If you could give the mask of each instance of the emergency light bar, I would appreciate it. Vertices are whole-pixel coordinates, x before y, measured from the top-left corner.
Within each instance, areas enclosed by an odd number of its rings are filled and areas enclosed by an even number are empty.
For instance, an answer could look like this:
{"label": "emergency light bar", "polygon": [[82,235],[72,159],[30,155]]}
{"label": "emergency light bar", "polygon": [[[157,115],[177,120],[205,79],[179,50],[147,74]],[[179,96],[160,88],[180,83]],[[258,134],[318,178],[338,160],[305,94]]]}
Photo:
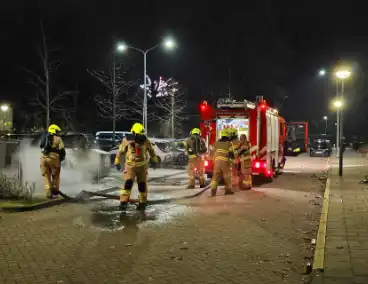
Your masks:
{"label": "emergency light bar", "polygon": [[217,103],[217,108],[233,108],[240,109],[238,108],[251,109],[255,109],[256,107],[256,105],[252,102],[246,100],[242,101],[239,101],[227,99],[219,99]]}
{"label": "emergency light bar", "polygon": [[273,115],[277,115],[278,113],[279,112],[275,109],[270,108],[266,111],[269,113]]}

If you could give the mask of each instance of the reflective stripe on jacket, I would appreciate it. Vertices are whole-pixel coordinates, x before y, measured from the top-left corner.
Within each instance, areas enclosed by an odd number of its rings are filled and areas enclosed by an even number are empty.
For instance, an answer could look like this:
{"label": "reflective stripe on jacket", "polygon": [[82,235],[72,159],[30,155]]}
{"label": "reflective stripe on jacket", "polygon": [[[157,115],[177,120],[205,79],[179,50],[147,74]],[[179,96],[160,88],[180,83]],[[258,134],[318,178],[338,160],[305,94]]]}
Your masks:
{"label": "reflective stripe on jacket", "polygon": [[229,153],[232,152],[233,152],[233,147],[231,142],[229,141],[216,141],[214,145],[213,156],[213,160],[217,161],[215,160],[229,161]]}

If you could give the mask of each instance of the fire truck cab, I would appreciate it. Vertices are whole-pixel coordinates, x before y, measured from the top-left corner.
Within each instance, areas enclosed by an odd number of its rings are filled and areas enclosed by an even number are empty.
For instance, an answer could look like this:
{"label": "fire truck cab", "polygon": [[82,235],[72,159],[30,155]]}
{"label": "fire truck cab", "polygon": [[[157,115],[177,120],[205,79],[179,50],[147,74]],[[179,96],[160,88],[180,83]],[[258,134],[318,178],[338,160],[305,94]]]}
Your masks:
{"label": "fire truck cab", "polygon": [[[246,135],[251,144],[252,166],[252,175],[265,177],[268,180],[272,180],[275,175],[282,172],[285,163],[284,148],[284,144],[286,137],[286,124],[284,119],[279,115],[277,110],[269,107],[262,96],[258,96],[256,102],[245,101],[237,101],[229,99],[219,99],[216,108],[209,105],[204,101],[199,107],[201,121],[200,126],[202,136],[205,140],[208,148],[211,150],[212,146],[220,137],[220,133],[223,128],[234,128],[238,130],[239,135],[244,134]],[[210,155],[207,155],[204,160],[205,172],[209,178],[212,176],[213,164]]]}

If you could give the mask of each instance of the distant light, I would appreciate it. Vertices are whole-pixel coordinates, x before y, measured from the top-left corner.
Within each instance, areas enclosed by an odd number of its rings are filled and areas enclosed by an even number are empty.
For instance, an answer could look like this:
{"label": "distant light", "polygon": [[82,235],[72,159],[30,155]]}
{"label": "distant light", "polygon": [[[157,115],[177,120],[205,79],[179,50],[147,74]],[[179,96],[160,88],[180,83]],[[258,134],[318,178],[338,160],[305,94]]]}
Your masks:
{"label": "distant light", "polygon": [[318,75],[322,77],[326,75],[326,70],[325,69],[321,69],[320,71],[319,69]]}
{"label": "distant light", "polygon": [[326,120],[329,118],[326,116],[324,116],[323,119]]}
{"label": "distant light", "polygon": [[1,107],[0,107],[3,112],[6,112],[9,108],[9,106],[4,104],[5,105],[1,105]]}
{"label": "distant light", "polygon": [[116,48],[117,50],[117,51],[121,52],[125,52],[127,49],[128,48],[126,44],[122,43],[119,43]]}
{"label": "distant light", "polygon": [[172,38],[168,38],[164,41],[164,45],[166,49],[171,49],[175,48],[176,45],[175,42]]}
{"label": "distant light", "polygon": [[348,78],[351,74],[351,72],[347,70],[340,70],[336,72],[336,77],[340,79],[344,79]]}
{"label": "distant light", "polygon": [[337,101],[334,101],[334,106],[337,108],[341,108],[343,105],[343,101],[339,100],[335,100]]}

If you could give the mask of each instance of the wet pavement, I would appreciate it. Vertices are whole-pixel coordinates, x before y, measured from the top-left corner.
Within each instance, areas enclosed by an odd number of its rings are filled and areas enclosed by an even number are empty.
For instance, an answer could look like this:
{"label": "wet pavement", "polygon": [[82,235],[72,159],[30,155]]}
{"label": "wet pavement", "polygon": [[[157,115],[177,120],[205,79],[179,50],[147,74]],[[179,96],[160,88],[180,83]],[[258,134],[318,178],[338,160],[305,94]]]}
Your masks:
{"label": "wet pavement", "polygon": [[[196,198],[173,203],[149,206],[145,213],[137,212],[132,204],[125,215],[117,209],[118,201],[111,200],[81,204],[67,204],[35,212],[9,214],[0,214],[0,283],[139,283],[190,283],[194,284],[211,283],[288,283],[292,284],[307,283],[308,275],[304,275],[306,264],[312,260],[314,248],[310,241],[315,237],[320,212],[324,181],[318,177],[325,175],[322,170],[326,165],[326,160],[315,160],[301,155],[301,162],[308,165],[303,172],[285,173],[273,182],[247,191],[240,191],[231,196],[224,196],[222,188],[218,189],[218,196],[209,199],[207,192]],[[170,185],[150,183],[150,196],[164,196],[185,190],[179,184],[176,189],[171,183],[177,182],[178,176],[164,181]]]}

